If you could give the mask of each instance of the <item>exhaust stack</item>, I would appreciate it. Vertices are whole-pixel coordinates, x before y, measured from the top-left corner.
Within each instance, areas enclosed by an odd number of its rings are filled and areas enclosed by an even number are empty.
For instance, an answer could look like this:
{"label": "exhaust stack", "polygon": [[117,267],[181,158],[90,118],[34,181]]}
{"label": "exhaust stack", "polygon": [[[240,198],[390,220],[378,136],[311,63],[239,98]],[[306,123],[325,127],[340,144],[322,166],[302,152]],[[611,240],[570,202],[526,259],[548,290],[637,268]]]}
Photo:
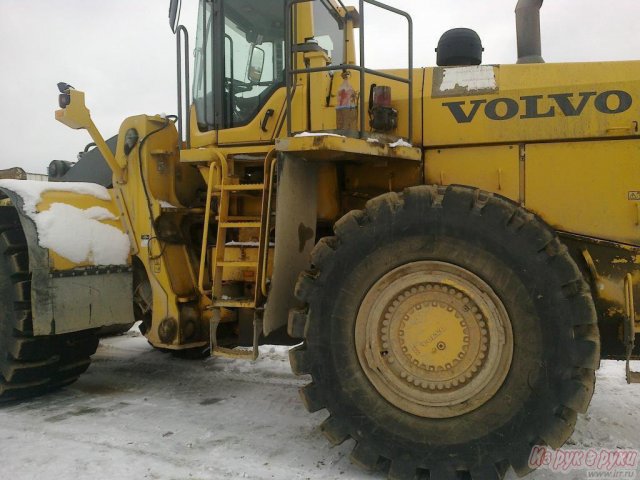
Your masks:
{"label": "exhaust stack", "polygon": [[539,63],[545,63],[542,57],[541,46],[540,11],[544,0],[519,0],[515,10],[516,16],[516,20],[518,51],[518,64]]}

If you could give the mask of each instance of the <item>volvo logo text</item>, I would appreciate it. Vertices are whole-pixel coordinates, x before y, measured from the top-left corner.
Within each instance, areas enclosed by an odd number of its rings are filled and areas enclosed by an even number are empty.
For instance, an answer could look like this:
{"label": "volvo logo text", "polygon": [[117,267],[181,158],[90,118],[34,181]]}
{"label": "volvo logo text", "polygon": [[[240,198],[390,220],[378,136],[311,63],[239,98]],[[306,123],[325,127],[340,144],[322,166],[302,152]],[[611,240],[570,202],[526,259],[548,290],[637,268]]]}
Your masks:
{"label": "volvo logo text", "polygon": [[551,94],[545,98],[552,100],[552,105],[542,108],[541,102],[545,97],[541,95],[522,96],[519,100],[505,97],[492,100],[482,99],[467,101],[444,102],[442,105],[448,108],[455,119],[459,123],[471,123],[481,110],[489,120],[501,121],[508,120],[518,117],[522,119],[531,119],[556,117],[560,113],[567,117],[576,117],[581,115],[589,105],[593,104],[598,111],[604,114],[617,114],[625,112],[630,109],[633,103],[633,98],[629,93],[619,90],[613,90],[600,93],[596,92],[582,92],[576,95],[572,93]]}

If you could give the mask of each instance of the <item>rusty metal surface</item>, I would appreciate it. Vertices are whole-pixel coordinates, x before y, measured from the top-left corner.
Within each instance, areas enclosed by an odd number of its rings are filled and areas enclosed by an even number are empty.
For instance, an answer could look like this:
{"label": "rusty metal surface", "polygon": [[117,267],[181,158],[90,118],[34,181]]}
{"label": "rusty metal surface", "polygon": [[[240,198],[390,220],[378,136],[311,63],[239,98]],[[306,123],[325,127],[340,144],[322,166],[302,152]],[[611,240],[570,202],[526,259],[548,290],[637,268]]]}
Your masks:
{"label": "rusty metal surface", "polygon": [[422,161],[422,149],[414,147],[402,145],[395,147],[377,140],[364,140],[335,135],[315,135],[313,136],[289,137],[276,140],[276,149],[281,152],[285,152],[295,154],[309,161],[338,161],[369,160],[383,158],[392,158],[396,160],[405,160],[418,162]]}
{"label": "rusty metal surface", "polygon": [[[572,256],[581,269],[584,276],[590,284],[596,307],[601,340],[602,358],[625,360],[627,355],[624,338],[624,326],[629,316],[627,312],[629,305],[626,293],[625,279],[629,276],[632,280],[630,287],[633,301],[631,302],[636,332],[640,331],[639,316],[640,301],[635,300],[640,298],[640,248],[628,245],[565,233],[560,233],[562,240],[567,245]],[[636,359],[640,358],[640,342],[636,341],[630,358]]]}
{"label": "rusty metal surface", "polygon": [[58,334],[102,327],[117,324],[129,323],[133,321],[132,278],[131,272],[114,273],[84,276],[83,272],[78,272],[78,276],[51,278],[47,292],[39,288],[39,293],[44,294],[49,301],[39,297],[33,303],[34,307],[34,331],[35,335],[44,334]]}

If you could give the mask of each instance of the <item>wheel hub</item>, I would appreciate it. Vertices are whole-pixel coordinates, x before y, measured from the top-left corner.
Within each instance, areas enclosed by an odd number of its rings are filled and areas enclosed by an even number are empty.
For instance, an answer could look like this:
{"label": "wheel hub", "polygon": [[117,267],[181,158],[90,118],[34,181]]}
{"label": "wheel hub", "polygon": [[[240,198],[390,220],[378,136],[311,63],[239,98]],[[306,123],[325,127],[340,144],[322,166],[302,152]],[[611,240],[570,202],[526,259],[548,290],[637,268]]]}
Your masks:
{"label": "wheel hub", "polygon": [[417,262],[400,267],[386,275],[373,286],[362,303],[356,322],[356,341],[359,359],[367,375],[379,392],[394,405],[417,415],[436,418],[457,416],[477,408],[493,396],[503,382],[510,365],[513,347],[510,322],[502,304],[490,287],[478,277],[462,268],[439,262]]}
{"label": "wheel hub", "polygon": [[[478,307],[458,290],[442,285],[432,283],[415,287],[398,297],[399,304],[395,307],[391,305],[387,313],[390,318],[383,320],[380,332],[381,339],[389,337],[389,333],[398,339],[397,346],[405,356],[395,360],[400,355],[386,356],[389,363],[399,368],[394,372],[408,382],[428,390],[446,390],[459,387],[476,375],[484,362],[486,349],[489,340],[483,315],[478,313]],[[388,341],[383,343],[383,347],[391,345]]]}

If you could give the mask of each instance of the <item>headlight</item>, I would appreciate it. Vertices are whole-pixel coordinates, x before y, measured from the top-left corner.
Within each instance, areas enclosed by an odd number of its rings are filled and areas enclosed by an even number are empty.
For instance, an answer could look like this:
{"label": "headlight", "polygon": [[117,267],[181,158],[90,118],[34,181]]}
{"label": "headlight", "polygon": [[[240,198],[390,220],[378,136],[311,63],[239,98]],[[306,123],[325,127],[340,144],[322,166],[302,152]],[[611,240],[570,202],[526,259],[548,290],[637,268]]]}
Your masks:
{"label": "headlight", "polygon": [[124,146],[124,151],[127,156],[137,143],[139,138],[139,135],[136,129],[132,128],[127,131],[125,135]]}
{"label": "headlight", "polygon": [[58,99],[59,107],[62,109],[66,108],[70,103],[71,99],[70,98],[70,94],[68,93],[62,93],[64,94],[60,94]]}

